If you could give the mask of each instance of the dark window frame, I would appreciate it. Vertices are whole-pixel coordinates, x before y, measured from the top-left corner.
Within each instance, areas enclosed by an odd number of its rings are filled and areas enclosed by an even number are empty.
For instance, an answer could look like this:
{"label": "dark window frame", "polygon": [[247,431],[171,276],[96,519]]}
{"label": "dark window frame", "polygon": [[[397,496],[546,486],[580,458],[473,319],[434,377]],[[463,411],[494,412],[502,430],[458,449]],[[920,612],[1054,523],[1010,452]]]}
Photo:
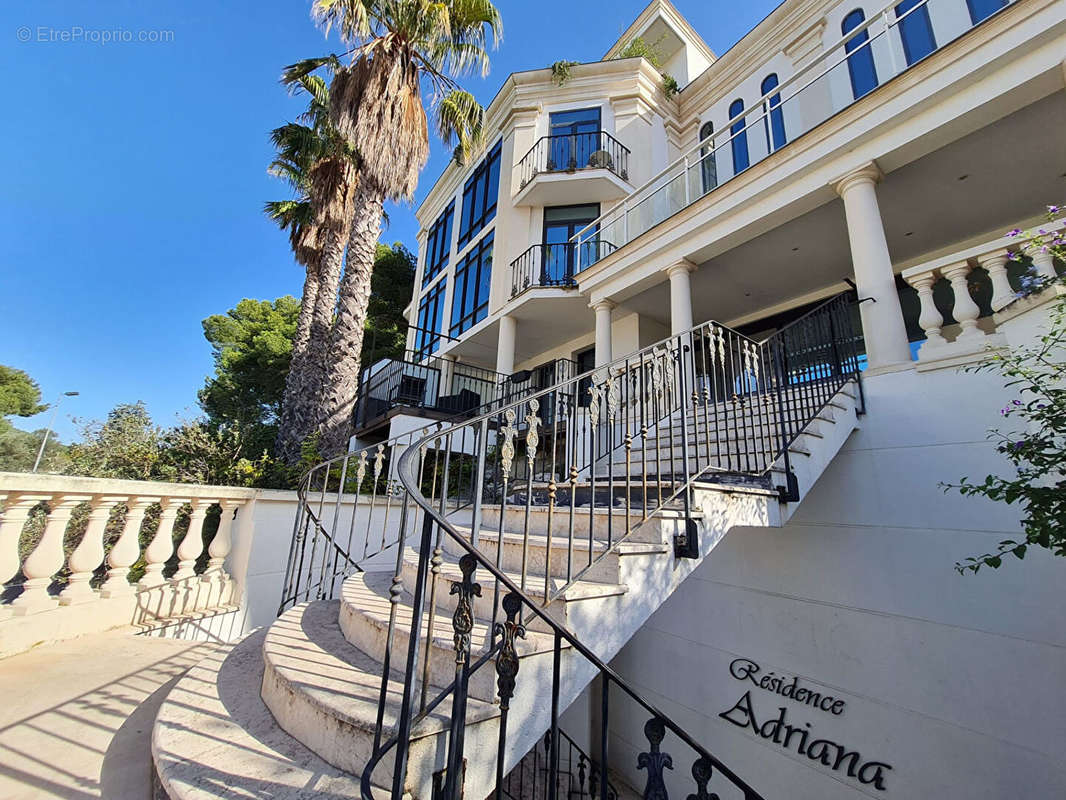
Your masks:
{"label": "dark window frame", "polygon": [[[858,100],[879,86],[878,76],[867,29],[864,29],[846,41],[845,46],[849,76],[854,100]],[[864,9],[858,8],[847,13],[841,21],[841,34],[846,35],[866,21]]]}
{"label": "dark window frame", "polygon": [[[746,126],[746,116],[743,116],[730,126],[731,142],[730,140],[734,175],[739,174],[751,166],[750,152],[748,146]],[[742,98],[738,98],[730,103],[728,114],[730,119],[746,111]]]}
{"label": "dark window frame", "polygon": [[718,186],[717,175],[716,155],[714,149],[714,127],[712,121],[707,121],[700,127],[699,136],[701,142],[708,141],[707,145],[702,146],[700,150],[701,158],[700,172],[701,176],[702,193],[705,194]]}
{"label": "dark window frame", "polygon": [[494,218],[497,210],[501,168],[502,139],[493,147],[467,180],[462,195],[462,211],[458,242],[459,246],[463,247],[485,228]]}
{"label": "dark window frame", "polygon": [[[768,154],[776,151],[787,144],[787,136],[781,102],[780,92],[777,92],[766,100],[769,107],[769,117],[764,116],[764,124]],[[764,96],[769,92],[779,86],[779,81],[776,71],[766,76],[761,83],[760,90]]]}
{"label": "dark window frame", "polygon": [[420,361],[436,352],[439,348],[441,343],[447,278],[438,282],[420,298],[413,349],[415,361]]}
{"label": "dark window frame", "polygon": [[457,263],[455,271],[450,326],[450,333],[453,337],[461,335],[486,317],[491,291],[491,277],[494,242],[494,232],[490,232],[470,248],[462,260]]}
{"label": "dark window frame", "polygon": [[424,288],[449,265],[451,250],[451,238],[455,203],[453,199],[437,219],[427,234],[426,258],[422,286]]}

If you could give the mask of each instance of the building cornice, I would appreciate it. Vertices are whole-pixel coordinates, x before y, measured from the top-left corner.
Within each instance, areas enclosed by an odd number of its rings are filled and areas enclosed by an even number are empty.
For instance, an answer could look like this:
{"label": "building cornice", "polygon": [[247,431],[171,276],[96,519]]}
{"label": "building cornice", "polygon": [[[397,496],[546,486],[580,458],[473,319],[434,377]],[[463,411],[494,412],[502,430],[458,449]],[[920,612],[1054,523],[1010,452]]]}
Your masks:
{"label": "building cornice", "polygon": [[683,33],[708,61],[713,62],[718,58],[703,39],[682,14],[667,0],[652,0],[602,57],[604,61],[613,58],[647,27],[657,15],[662,17],[664,21],[673,26]]}

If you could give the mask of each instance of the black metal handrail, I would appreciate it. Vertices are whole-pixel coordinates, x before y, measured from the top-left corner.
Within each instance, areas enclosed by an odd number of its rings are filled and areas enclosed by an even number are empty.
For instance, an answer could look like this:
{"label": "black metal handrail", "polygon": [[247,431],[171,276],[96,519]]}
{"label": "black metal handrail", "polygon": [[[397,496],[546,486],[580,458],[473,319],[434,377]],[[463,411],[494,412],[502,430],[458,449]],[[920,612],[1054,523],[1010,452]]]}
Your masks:
{"label": "black metal handrail", "polygon": [[[557,754],[561,648],[580,655],[603,680],[599,762],[602,800],[606,797],[608,712],[612,687],[650,715],[645,729],[650,751],[642,756],[649,771],[665,757],[658,749],[669,732],[697,754],[691,772],[702,793],[716,770],[749,800],[760,798],[755,791],[630,686],[545,609],[551,600],[673,501],[680,500],[684,533],[675,538],[675,553],[690,557],[698,532],[689,510],[691,486],[718,471],[768,480],[773,470],[785,472],[786,486],[777,487],[784,502],[799,499],[789,461],[789,446],[843,387],[859,376],[848,300],[838,296],[761,343],[711,321],[580,376],[574,376],[515,402],[423,437],[403,450],[397,470],[405,492],[395,580],[400,580],[409,529],[420,530],[402,696],[395,735],[380,745],[390,666],[384,664],[374,753],[363,775],[363,796],[371,800],[371,774],[387,749],[395,747],[392,796],[403,794],[411,726],[446,697],[451,697],[450,731],[443,796],[452,800],[460,790],[466,698],[471,676],[495,654],[501,714],[497,761],[497,797],[501,797],[507,732],[507,713],[519,666],[513,640],[524,635],[523,621],[531,616],[554,636],[551,720],[552,751]],[[429,703],[429,648],[434,616],[444,538],[461,550],[462,582],[452,582],[451,592],[460,596],[455,616],[456,666],[454,682]],[[478,546],[483,513],[498,513],[497,543],[502,545],[508,503],[525,511],[520,580],[512,579],[501,567],[502,546],[495,547],[495,563]],[[531,507],[540,480],[548,514],[546,536],[543,593],[527,590],[527,554]],[[481,568],[493,581],[491,638],[486,653],[472,663],[469,633],[473,597],[481,593],[472,576]],[[569,518],[569,533],[558,533],[569,552],[564,579],[551,570],[553,509]],[[589,515],[587,566],[571,569],[575,544],[575,511]],[[458,458],[464,465],[459,477],[427,488],[426,467]],[[456,528],[454,507],[472,497],[472,516],[463,531]],[[597,511],[606,518],[606,548],[597,549],[592,526]],[[552,425],[540,432],[539,408],[549,403],[559,410]],[[396,642],[394,610],[386,644],[386,660]],[[578,387],[587,386],[588,406],[577,403]],[[554,800],[558,764],[549,784],[549,800]],[[560,470],[569,476],[569,487],[555,482]],[[625,463],[624,479],[616,479],[615,466]],[[640,464],[631,462],[635,445],[640,449]],[[516,465],[525,461],[523,483]]]}
{"label": "black metal handrail", "polygon": [[577,286],[575,275],[615,250],[614,244],[604,240],[592,239],[579,243],[534,244],[511,262],[512,276],[511,298],[515,297],[528,289],[536,287],[559,287],[568,288]]}
{"label": "black metal handrail", "polygon": [[[596,764],[588,755],[563,729],[558,728],[559,744],[562,748],[556,760],[552,756],[552,731],[547,731],[543,739],[506,775],[502,789],[503,796],[515,800],[540,800],[549,796],[551,791],[548,782],[554,769],[557,780],[554,788],[557,796],[569,800],[593,799],[599,795],[598,788],[599,770]],[[616,800],[619,796],[618,790],[608,781],[608,800]]]}
{"label": "black metal handrail", "polygon": [[630,150],[607,132],[601,131],[544,136],[537,140],[519,163],[520,186],[524,187],[540,173],[571,172],[588,169],[607,169],[624,180],[629,181],[629,162]]}

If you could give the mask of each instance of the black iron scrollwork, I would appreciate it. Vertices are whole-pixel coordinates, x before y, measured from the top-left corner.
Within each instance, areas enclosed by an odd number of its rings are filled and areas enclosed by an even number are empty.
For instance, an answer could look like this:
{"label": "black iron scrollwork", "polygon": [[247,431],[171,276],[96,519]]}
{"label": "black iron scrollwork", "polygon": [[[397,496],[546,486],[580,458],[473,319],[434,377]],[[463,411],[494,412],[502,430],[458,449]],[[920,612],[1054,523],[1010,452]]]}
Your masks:
{"label": "black iron scrollwork", "polygon": [[501,600],[507,621],[495,624],[495,634],[501,638],[500,650],[496,660],[496,669],[498,677],[498,691],[501,710],[508,710],[509,700],[513,696],[519,663],[515,645],[515,638],[525,638],[526,630],[516,619],[521,608],[522,600],[518,594],[510,592]]}
{"label": "black iron scrollwork", "polygon": [[702,756],[693,763],[691,771],[694,779],[697,785],[697,792],[693,794],[688,794],[687,800],[719,800],[719,796],[715,793],[708,793],[707,786],[712,776],[713,771],[711,762],[706,756]]}
{"label": "black iron scrollwork", "polygon": [[650,744],[649,752],[638,754],[637,769],[646,769],[648,773],[647,783],[643,795],[644,800],[669,800],[664,780],[664,769],[673,769],[672,758],[669,754],[660,752],[660,746],[665,736],[665,723],[660,719],[656,717],[649,720],[644,727],[644,732]]}
{"label": "black iron scrollwork", "polygon": [[469,655],[471,644],[471,633],[473,626],[472,600],[474,596],[481,596],[481,585],[473,581],[472,577],[477,565],[475,557],[467,553],[460,558],[459,565],[464,579],[460,582],[451,582],[450,594],[459,595],[453,617],[453,622],[456,664],[465,663]]}

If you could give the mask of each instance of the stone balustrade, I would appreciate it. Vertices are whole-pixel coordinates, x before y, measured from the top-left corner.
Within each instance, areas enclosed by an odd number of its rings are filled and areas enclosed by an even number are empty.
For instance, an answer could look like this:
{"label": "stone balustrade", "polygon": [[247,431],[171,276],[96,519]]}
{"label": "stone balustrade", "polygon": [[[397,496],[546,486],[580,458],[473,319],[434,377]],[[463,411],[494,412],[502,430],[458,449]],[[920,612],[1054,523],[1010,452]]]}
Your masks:
{"label": "stone balustrade", "polygon": [[[46,475],[0,473],[0,581],[5,586],[0,601],[0,656],[46,641],[126,625],[153,627],[196,615],[225,612],[237,602],[236,585],[224,566],[231,549],[233,522],[258,493],[252,489]],[[174,534],[186,529],[178,543]],[[217,517],[217,529],[209,535]]]}
{"label": "stone balustrade", "polygon": [[[1010,250],[1017,247],[1017,240],[1005,236],[944,255],[930,261],[903,270],[901,276],[917,292],[920,308],[919,325],[927,337],[918,351],[918,370],[965,364],[981,357],[989,350],[1003,345],[1002,337],[997,329],[1004,315],[1019,299],[1019,293],[1012,287],[1008,271]],[[971,273],[978,268],[984,268],[991,284],[991,315],[982,317],[981,308],[976,300]],[[934,288],[942,280],[946,281],[952,298],[951,314],[955,323],[946,327],[944,316],[934,299]],[[1057,275],[1051,255],[1039,253],[1033,256],[1031,270],[1033,277],[1052,279]],[[1044,229],[1060,227],[1052,224]]]}

